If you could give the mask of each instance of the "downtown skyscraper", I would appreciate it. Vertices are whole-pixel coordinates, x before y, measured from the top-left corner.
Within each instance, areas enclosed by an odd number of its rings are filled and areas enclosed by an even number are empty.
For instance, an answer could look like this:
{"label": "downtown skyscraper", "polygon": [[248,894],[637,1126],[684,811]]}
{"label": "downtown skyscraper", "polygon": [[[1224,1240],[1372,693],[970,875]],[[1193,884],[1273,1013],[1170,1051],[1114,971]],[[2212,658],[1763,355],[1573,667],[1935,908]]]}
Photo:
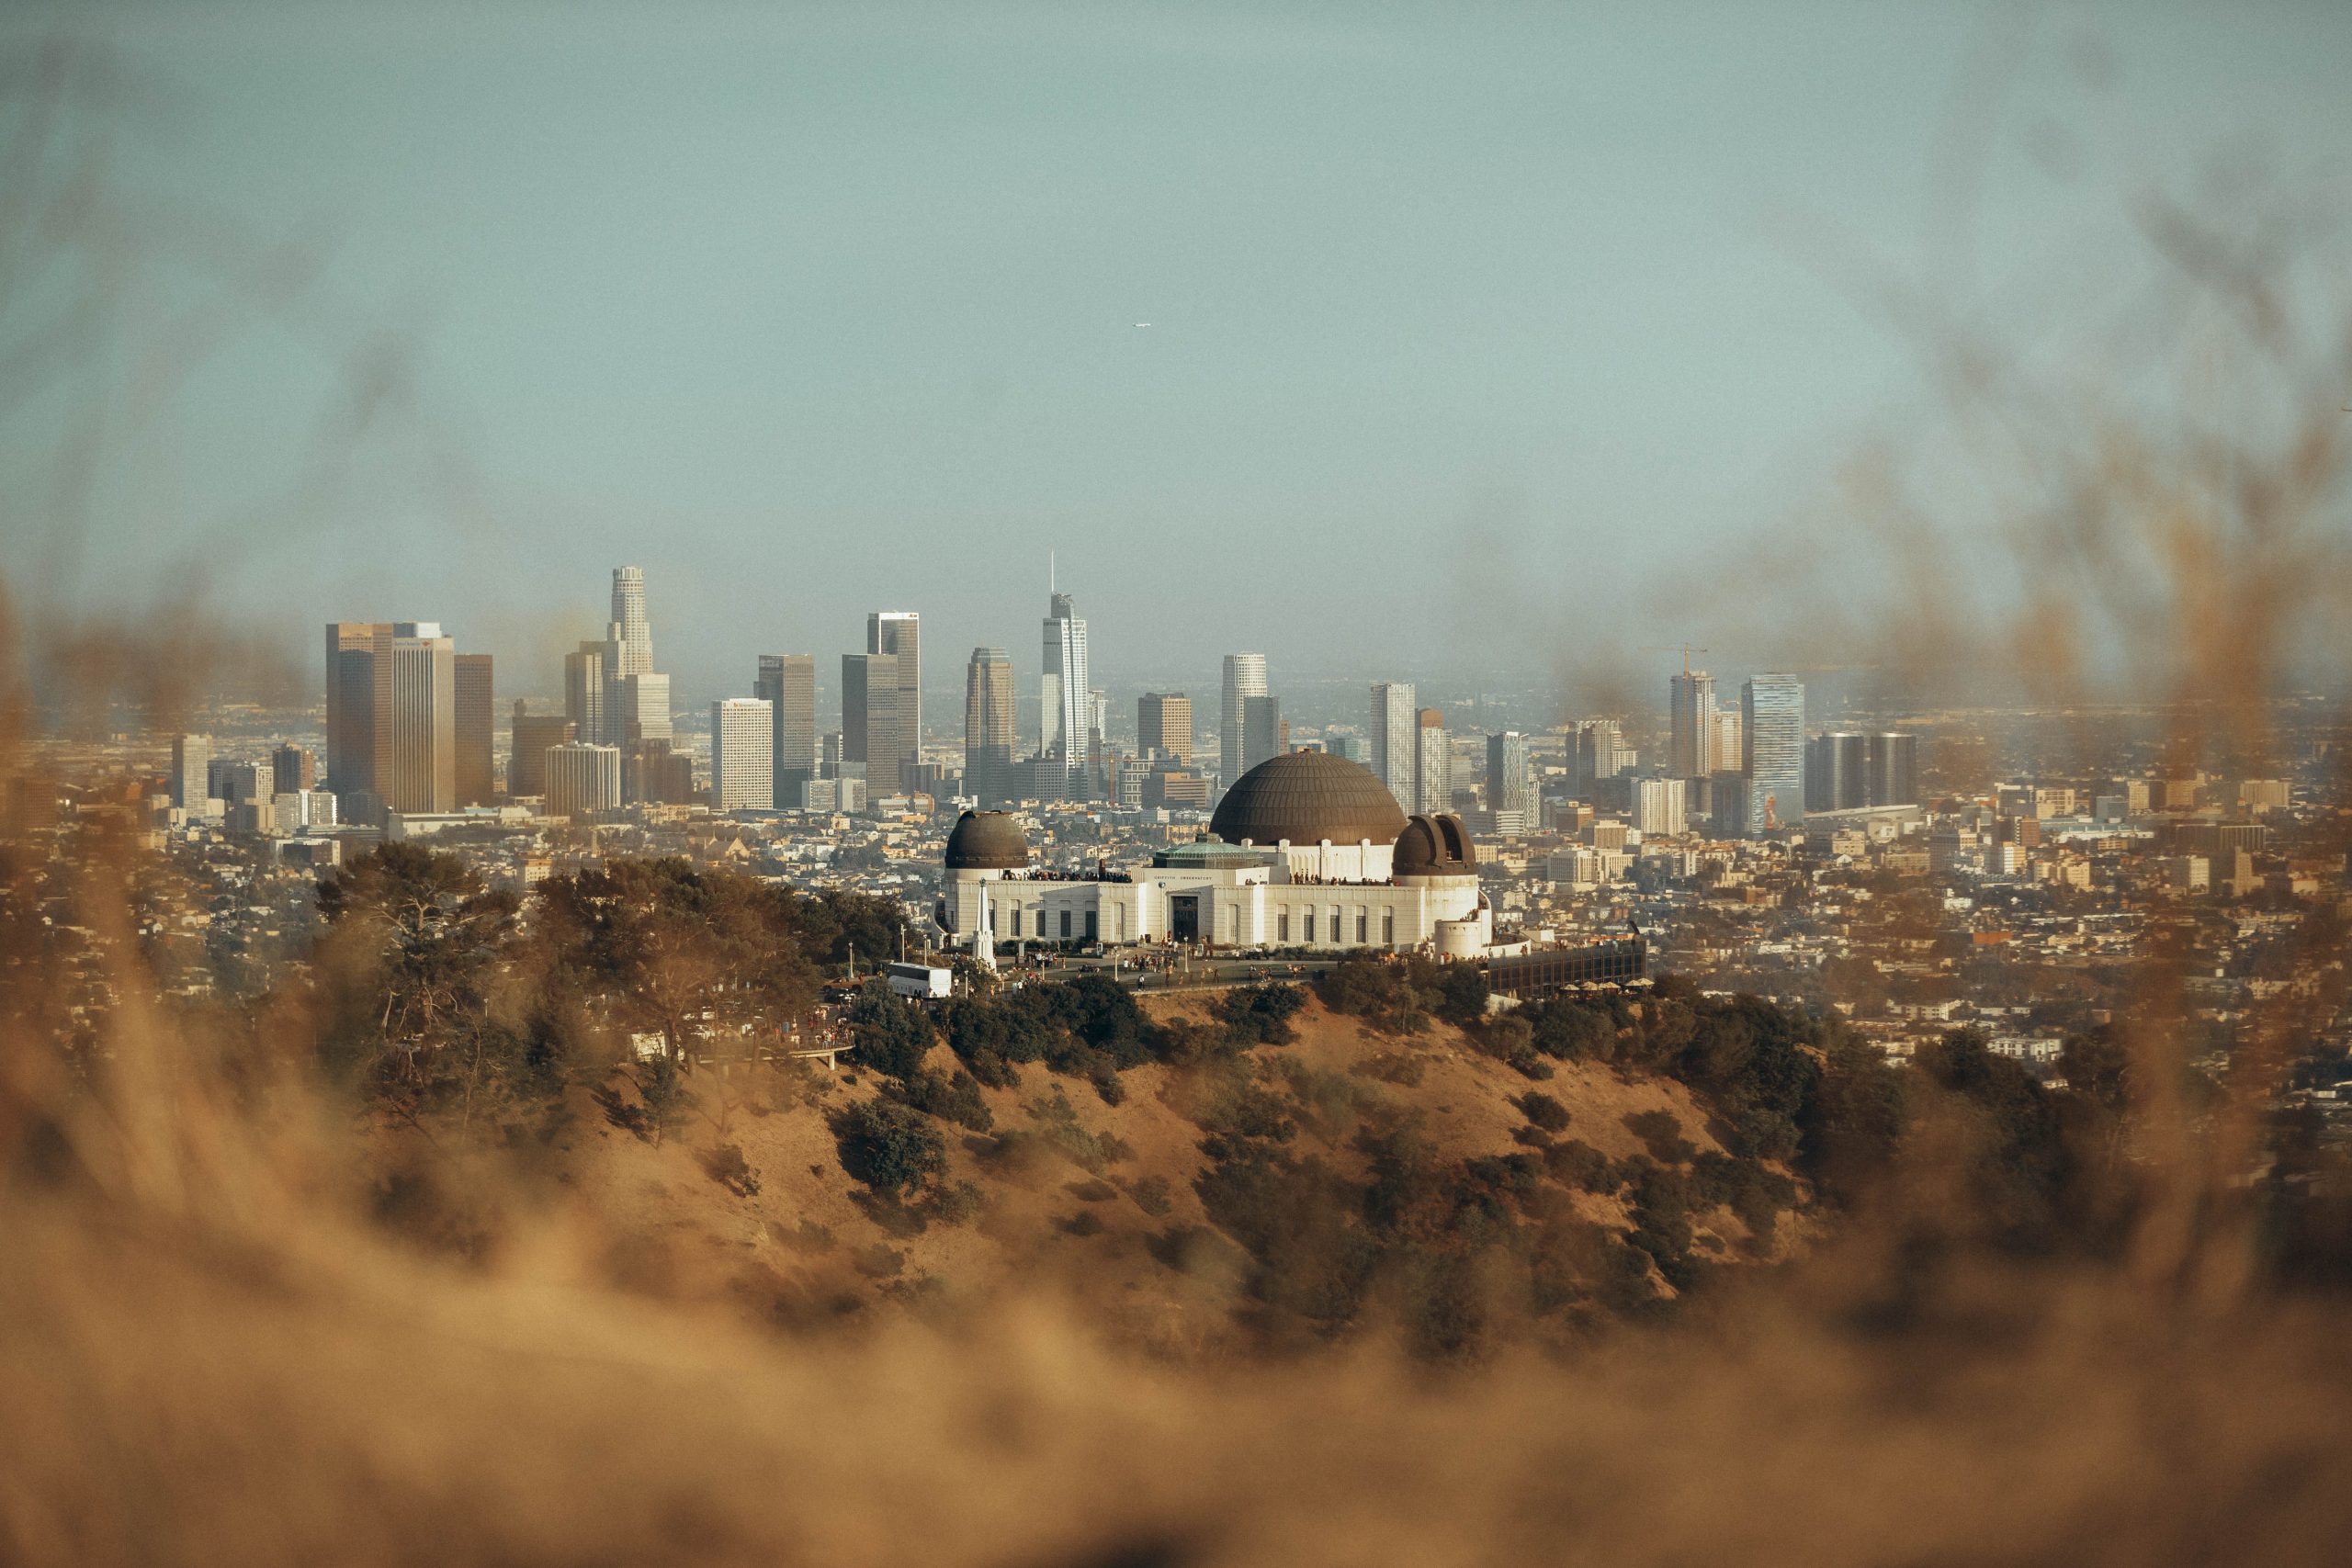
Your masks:
{"label": "downtown skyscraper", "polygon": [[345,820],[371,824],[386,812],[439,815],[458,806],[457,660],[453,640],[434,622],[377,623],[335,622],[326,626],[326,678],[329,786],[339,797]]}
{"label": "downtown skyscraper", "polygon": [[921,762],[922,707],[919,614],[912,612],[874,612],[868,617],[866,651],[870,654],[887,654],[894,657],[898,681],[896,711],[899,727],[898,759],[902,774]]}
{"label": "downtown skyscraper", "polygon": [[460,807],[492,805],[497,797],[496,776],[493,760],[495,720],[492,655],[459,653],[455,656],[454,698],[455,770],[456,804]]}
{"label": "downtown skyscraper", "polygon": [[1801,823],[1804,814],[1805,750],[1804,686],[1792,675],[1771,673],[1756,675],[1742,689],[1743,770],[1748,781],[1747,821],[1748,836]]}
{"label": "downtown skyscraper", "polygon": [[1014,696],[1012,662],[1004,649],[998,647],[976,647],[968,660],[965,710],[965,791],[985,805],[1001,804],[1013,795]]}
{"label": "downtown skyscraper", "polygon": [[753,695],[771,704],[772,805],[778,808],[799,808],[806,785],[817,776],[818,758],[814,664],[813,654],[771,654],[760,656]]}
{"label": "downtown skyscraper", "polygon": [[1147,758],[1157,756],[1169,758],[1188,768],[1193,759],[1193,740],[1191,698],[1182,693],[1146,693],[1138,701],[1138,750]]}
{"label": "downtown skyscraper", "polygon": [[899,793],[901,731],[898,716],[899,678],[895,655],[868,653],[843,655],[841,694],[842,712],[842,764],[844,774],[864,778],[868,800],[877,799]]}
{"label": "downtown skyscraper", "polygon": [[1087,623],[1075,615],[1072,596],[1057,592],[1049,592],[1049,612],[1043,624],[1040,735],[1038,755],[1046,769],[1058,773],[1063,798],[1086,798],[1089,775],[1090,746],[1090,677]]}
{"label": "downtown skyscraper", "polygon": [[1704,671],[1690,671],[1687,667],[1670,680],[1670,728],[1667,772],[1669,777],[1686,779],[1706,776],[1715,770],[1717,739],[1716,705],[1713,678]]}
{"label": "downtown skyscraper", "polygon": [[1385,784],[1402,810],[1412,811],[1416,801],[1419,750],[1416,687],[1412,682],[1384,682],[1372,684],[1369,728],[1370,769]]}
{"label": "downtown skyscraper", "polygon": [[1245,652],[1225,655],[1220,720],[1220,787],[1228,789],[1245,770],[1247,705],[1250,698],[1263,698],[1271,695],[1266,658],[1262,653]]}
{"label": "downtown skyscraper", "polygon": [[607,743],[622,747],[645,740],[671,741],[673,738],[669,675],[655,671],[643,570],[634,565],[614,568],[610,620],[603,647],[602,736]]}
{"label": "downtown skyscraper", "polygon": [[722,699],[712,704],[710,807],[717,812],[771,808],[774,804],[774,705],[763,697]]}

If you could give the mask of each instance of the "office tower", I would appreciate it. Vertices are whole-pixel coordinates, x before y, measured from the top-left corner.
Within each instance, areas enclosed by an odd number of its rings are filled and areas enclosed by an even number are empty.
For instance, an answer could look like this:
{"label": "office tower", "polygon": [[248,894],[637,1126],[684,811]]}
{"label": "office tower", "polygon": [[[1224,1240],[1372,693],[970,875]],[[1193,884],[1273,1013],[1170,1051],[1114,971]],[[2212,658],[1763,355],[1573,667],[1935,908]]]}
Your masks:
{"label": "office tower", "polygon": [[1139,756],[1118,759],[1114,770],[1110,797],[1111,804],[1120,810],[1137,810],[1142,808],[1145,787],[1152,775],[1151,764]]}
{"label": "office tower", "polygon": [[457,801],[456,714],[456,655],[453,642],[435,622],[396,623],[375,654],[377,794],[383,810],[406,814],[440,814],[454,810]]}
{"label": "office tower", "polygon": [[454,660],[456,802],[460,807],[492,804],[497,795],[493,762],[494,715],[492,656],[488,654],[457,654]]}
{"label": "office tower", "polygon": [[543,797],[547,791],[546,753],[550,748],[573,742],[580,735],[572,719],[560,716],[534,716],[527,713],[524,703],[517,699],[511,720],[511,749],[508,773],[509,796]]}
{"label": "office tower", "polygon": [[1243,751],[1241,764],[1243,773],[1280,754],[1282,728],[1279,698],[1270,695],[1244,697]]}
{"label": "office tower", "polygon": [[1190,698],[1182,693],[1146,693],[1138,701],[1138,752],[1147,758],[1163,755],[1189,768],[1193,758],[1193,717]]}
{"label": "office tower", "polygon": [[172,805],[202,815],[209,796],[210,739],[206,736],[182,734],[173,738],[170,782]]}
{"label": "office tower", "polygon": [[251,803],[268,795],[268,779],[262,767],[254,762],[213,757],[207,764],[204,794],[206,798],[220,800],[226,808]]}
{"label": "office tower", "polygon": [[968,660],[965,716],[965,790],[986,806],[1000,804],[1011,798],[1013,791],[1014,699],[1012,667],[1005,650],[996,647],[977,647]]}
{"label": "office tower", "polygon": [[636,742],[656,740],[670,742],[674,737],[669,674],[646,671],[624,675],[607,683],[605,710],[607,730],[616,743],[624,747]]}
{"label": "office tower", "polygon": [[[1868,737],[1866,803],[1871,806],[1915,805],[1918,803],[1917,736],[1900,732],[1881,732]],[[2144,785],[2141,800],[2144,808]]]}
{"label": "office tower", "polygon": [[1638,780],[1634,792],[1633,825],[1645,838],[1679,836],[1686,830],[1687,799],[1686,779],[1679,777]]}
{"label": "office tower", "polygon": [[1364,739],[1359,736],[1330,734],[1327,732],[1323,748],[1329,753],[1361,764],[1365,763],[1368,756],[1368,750]]}
{"label": "office tower", "polygon": [[1249,698],[1270,695],[1266,659],[1263,654],[1248,652],[1225,655],[1220,727],[1220,786],[1229,787],[1244,770],[1244,705]]}
{"label": "office tower", "polygon": [[280,835],[298,836],[337,824],[336,800],[334,795],[312,789],[276,793],[271,800],[274,831]]}
{"label": "office tower", "polygon": [[276,748],[271,754],[273,794],[292,794],[313,790],[317,784],[315,759],[307,748],[287,742]]}
{"label": "office tower", "polygon": [[604,743],[607,738],[606,703],[605,669],[608,646],[603,642],[582,641],[575,652],[564,656],[565,714],[574,727],[576,739],[587,743]]}
{"label": "office tower", "polygon": [[674,750],[670,739],[639,739],[620,749],[620,788],[622,804],[661,804],[684,806],[707,803],[707,798],[695,789],[694,761],[689,753]]}
{"label": "office tower", "polygon": [[843,655],[842,687],[842,761],[845,771],[854,765],[867,783],[869,799],[898,794],[900,734],[897,710],[899,683],[895,655],[871,654]]}
{"label": "office tower", "polygon": [[545,754],[547,816],[579,818],[617,807],[621,801],[620,752],[616,747],[574,741],[550,748]]}
{"label": "office tower", "polygon": [[1049,613],[1043,624],[1043,662],[1041,666],[1041,723],[1038,756],[1058,763],[1067,782],[1057,795],[1062,798],[1084,797],[1088,758],[1088,694],[1091,689],[1086,622],[1075,616],[1071,596],[1056,592],[1049,594]]}
{"label": "office tower", "polygon": [[1087,696],[1087,766],[1089,784],[1088,798],[1097,800],[1107,798],[1112,776],[1107,745],[1108,694],[1100,688],[1089,690]]}
{"label": "office tower", "polygon": [[613,570],[612,618],[607,629],[605,673],[609,680],[652,672],[654,666],[642,569],[627,565]]}
{"label": "office tower", "polygon": [[1670,680],[1670,736],[1667,768],[1669,776],[1685,779],[1703,775],[1711,771],[1711,750],[1715,741],[1716,705],[1713,677],[1705,671],[1691,671],[1688,667]]}
{"label": "office tower", "polygon": [[1855,732],[1828,732],[1807,742],[1804,800],[1807,812],[1828,812],[1859,808],[1869,804],[1868,756],[1870,737]]}
{"label": "office tower", "polygon": [[775,729],[773,703],[763,698],[729,698],[713,702],[711,713],[711,807],[716,812],[773,808],[775,802]]}
{"label": "office tower", "polygon": [[1710,779],[1708,830],[1714,838],[1726,839],[1745,837],[1748,831],[1749,779],[1744,772],[1725,770],[1717,773]]}
{"label": "office tower", "polygon": [[1573,786],[1577,796],[1589,799],[1597,781],[1616,778],[1631,764],[1631,754],[1623,742],[1620,721],[1613,719],[1598,719],[1582,722],[1577,728]]}
{"label": "office tower", "polygon": [[1527,737],[1521,732],[1508,731],[1487,737],[1487,806],[1490,812],[1520,811],[1522,826],[1532,825],[1535,818],[1535,795]]}
{"label": "office tower", "polygon": [[898,689],[896,706],[899,727],[898,756],[902,771],[921,761],[922,718],[919,614],[911,612],[876,612],[869,615],[866,651],[870,654],[890,654],[897,660]]}
{"label": "office tower", "polygon": [[814,655],[805,654],[761,655],[753,693],[772,705],[773,731],[771,744],[774,785],[772,804],[778,808],[799,808],[803,785],[816,775],[818,760],[815,718]]}
{"label": "office tower", "polygon": [[1409,809],[1416,797],[1419,753],[1416,689],[1412,682],[1376,682],[1372,685],[1369,734],[1370,769],[1386,786],[1402,809]]}
{"label": "office tower", "polygon": [[1744,683],[1742,691],[1743,770],[1748,778],[1748,832],[1751,837],[1770,829],[1798,825],[1804,817],[1804,687],[1792,675],[1761,673]]}
{"label": "office tower", "polygon": [[325,626],[326,761],[328,788],[346,798],[345,820],[364,815],[350,809],[351,799],[372,799],[377,791],[376,652],[379,643],[391,637],[393,628],[390,623],[330,622]]}
{"label": "office tower", "polygon": [[1444,728],[1442,710],[1422,707],[1417,713],[1415,801],[1413,812],[1422,814],[1448,813],[1453,810],[1451,737]]}
{"label": "office tower", "polygon": [[1710,774],[1724,772],[1736,772],[1740,768],[1742,760],[1742,735],[1740,716],[1736,709],[1717,709],[1712,732],[1706,772]]}

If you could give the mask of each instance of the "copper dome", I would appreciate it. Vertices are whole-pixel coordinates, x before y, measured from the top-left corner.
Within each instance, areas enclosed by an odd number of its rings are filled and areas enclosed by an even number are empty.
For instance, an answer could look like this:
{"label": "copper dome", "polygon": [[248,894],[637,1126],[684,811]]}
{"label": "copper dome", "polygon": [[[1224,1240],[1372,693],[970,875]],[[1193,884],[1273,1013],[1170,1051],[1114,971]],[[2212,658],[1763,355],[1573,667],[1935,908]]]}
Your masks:
{"label": "copper dome", "polygon": [[1475,868],[1475,850],[1459,818],[1448,813],[1430,816],[1414,815],[1396,840],[1391,870],[1395,875],[1469,875]]}
{"label": "copper dome", "polygon": [[1404,816],[1385,784],[1363,765],[1325,751],[1295,751],[1273,757],[1245,773],[1224,795],[1212,818],[1211,828],[1223,840],[1270,846],[1285,840],[1295,844],[1351,844],[1367,840],[1377,845],[1390,844],[1405,825]]}
{"label": "copper dome", "polygon": [[1023,869],[1029,864],[1030,850],[1026,836],[1011,813],[1001,811],[964,811],[947,838],[943,863],[948,870]]}

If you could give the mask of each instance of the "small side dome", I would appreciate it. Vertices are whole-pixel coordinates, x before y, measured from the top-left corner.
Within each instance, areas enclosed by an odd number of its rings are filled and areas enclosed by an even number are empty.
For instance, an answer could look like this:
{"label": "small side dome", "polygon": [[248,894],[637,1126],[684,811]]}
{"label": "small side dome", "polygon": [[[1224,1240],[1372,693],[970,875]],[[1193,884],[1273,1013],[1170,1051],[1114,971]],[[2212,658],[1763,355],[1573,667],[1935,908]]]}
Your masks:
{"label": "small side dome", "polygon": [[1475,872],[1475,850],[1458,818],[1451,814],[1418,815],[1413,816],[1396,838],[1392,857],[1393,875],[1465,875]]}
{"label": "small side dome", "polygon": [[967,810],[962,813],[947,839],[943,862],[948,870],[1007,870],[1026,868],[1031,856],[1027,839],[1011,812]]}

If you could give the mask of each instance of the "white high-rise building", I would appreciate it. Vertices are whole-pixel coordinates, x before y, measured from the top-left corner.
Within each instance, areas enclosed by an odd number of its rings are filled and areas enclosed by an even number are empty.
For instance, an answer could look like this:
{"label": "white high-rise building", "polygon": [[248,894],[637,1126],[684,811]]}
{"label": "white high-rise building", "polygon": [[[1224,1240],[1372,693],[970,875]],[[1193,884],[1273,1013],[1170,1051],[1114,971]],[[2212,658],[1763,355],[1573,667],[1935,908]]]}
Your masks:
{"label": "white high-rise building", "polygon": [[1679,777],[1637,780],[1634,790],[1633,825],[1645,838],[1679,836],[1687,829],[1687,791],[1685,779]]}
{"label": "white high-rise building", "polygon": [[643,570],[631,565],[614,569],[612,592],[612,619],[608,626],[607,675],[616,678],[652,671],[653,664],[650,623],[647,614]]}
{"label": "white high-rise building", "polygon": [[729,698],[713,702],[711,713],[711,807],[717,812],[770,808],[774,806],[775,738],[773,704],[763,698]]}
{"label": "white high-rise building", "polygon": [[179,735],[173,738],[170,784],[172,804],[198,815],[204,814],[209,795],[209,766],[211,760],[211,742],[208,736]]}
{"label": "white high-rise building", "polygon": [[1433,815],[1452,812],[1453,789],[1452,736],[1443,726],[1442,711],[1431,708],[1418,710],[1417,770],[1414,813]]}
{"label": "white high-rise building", "polygon": [[1417,796],[1419,746],[1415,684],[1411,682],[1375,682],[1371,686],[1370,746],[1369,768],[1386,785],[1401,809],[1411,810]]}
{"label": "white high-rise building", "polygon": [[1265,655],[1247,652],[1225,655],[1220,737],[1221,785],[1229,788],[1244,770],[1246,751],[1246,704],[1249,698],[1271,695]]}
{"label": "white high-rise building", "polygon": [[1090,675],[1086,621],[1075,616],[1072,596],[1053,591],[1049,599],[1049,613],[1043,624],[1040,757],[1058,764],[1065,784],[1061,794],[1068,798],[1084,798],[1088,754]]}
{"label": "white high-rise building", "polygon": [[447,813],[456,809],[456,655],[453,638],[443,635],[438,622],[395,623],[389,642],[378,654],[377,699],[378,752],[390,765],[380,767],[376,788],[384,809],[410,815]]}

